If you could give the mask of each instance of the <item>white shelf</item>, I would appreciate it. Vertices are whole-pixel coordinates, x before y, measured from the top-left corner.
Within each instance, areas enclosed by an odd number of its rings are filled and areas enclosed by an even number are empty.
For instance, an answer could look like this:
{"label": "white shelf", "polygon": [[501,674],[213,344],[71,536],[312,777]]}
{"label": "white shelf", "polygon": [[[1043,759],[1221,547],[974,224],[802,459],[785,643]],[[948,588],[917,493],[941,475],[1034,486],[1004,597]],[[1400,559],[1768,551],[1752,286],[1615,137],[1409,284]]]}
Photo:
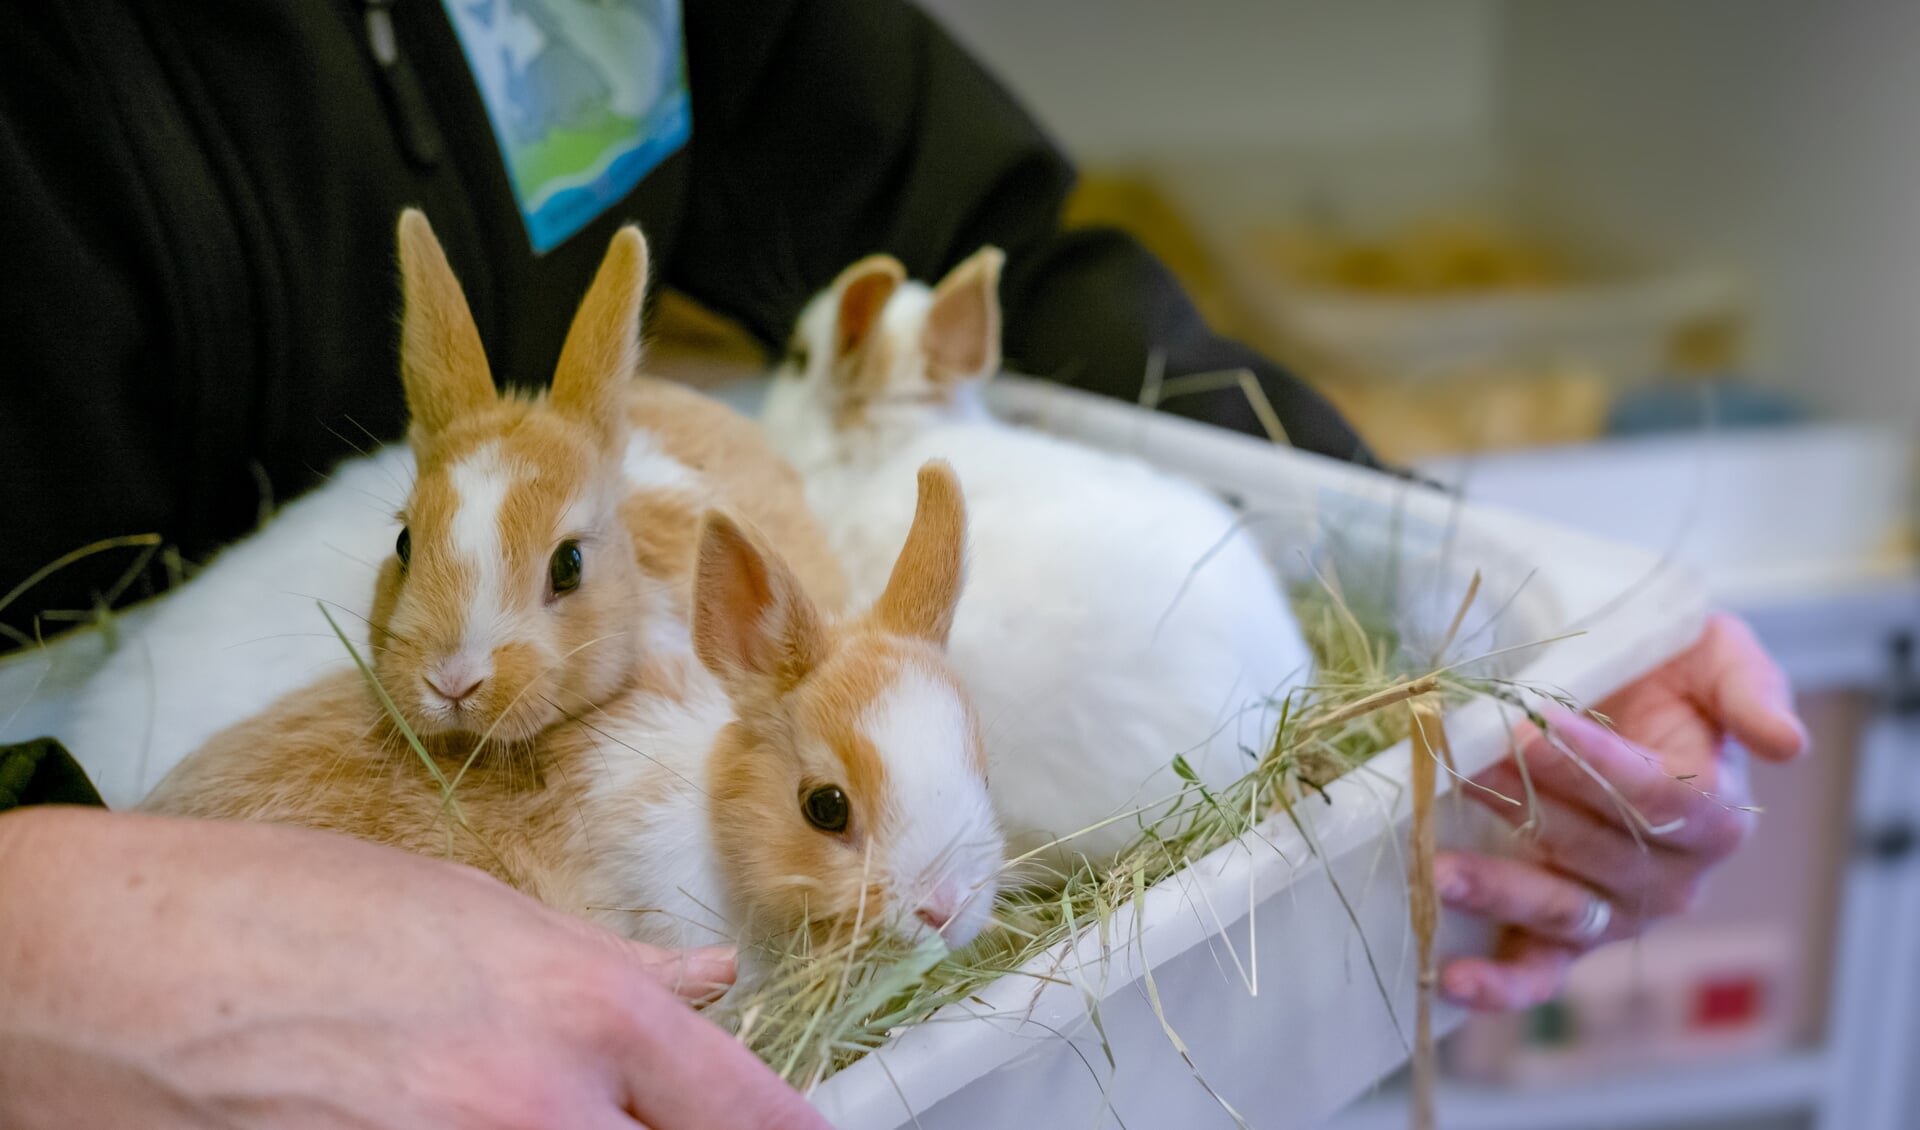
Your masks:
{"label": "white shelf", "polygon": [[[1438,1123],[1447,1130],[1620,1130],[1682,1126],[1694,1122],[1730,1123],[1734,1120],[1814,1110],[1830,1086],[1828,1058],[1821,1052],[1802,1052],[1723,1067],[1634,1076],[1566,1087],[1508,1089],[1452,1083],[1443,1084],[1437,1097]],[[1405,1130],[1409,1123],[1405,1092],[1395,1090],[1363,1101],[1326,1124],[1325,1130]]]}

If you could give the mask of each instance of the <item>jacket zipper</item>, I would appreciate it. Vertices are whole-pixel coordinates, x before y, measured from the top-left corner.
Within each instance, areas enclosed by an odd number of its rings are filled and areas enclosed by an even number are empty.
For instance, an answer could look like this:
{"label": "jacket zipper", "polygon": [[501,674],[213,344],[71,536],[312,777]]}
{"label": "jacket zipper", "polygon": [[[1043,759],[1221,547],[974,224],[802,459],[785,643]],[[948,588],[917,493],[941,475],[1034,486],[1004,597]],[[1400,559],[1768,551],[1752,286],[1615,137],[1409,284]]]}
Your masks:
{"label": "jacket zipper", "polygon": [[391,12],[399,0],[360,0],[370,53],[376,66],[382,99],[394,121],[401,146],[411,164],[424,171],[436,168],[442,156],[441,141],[417,75],[400,50]]}

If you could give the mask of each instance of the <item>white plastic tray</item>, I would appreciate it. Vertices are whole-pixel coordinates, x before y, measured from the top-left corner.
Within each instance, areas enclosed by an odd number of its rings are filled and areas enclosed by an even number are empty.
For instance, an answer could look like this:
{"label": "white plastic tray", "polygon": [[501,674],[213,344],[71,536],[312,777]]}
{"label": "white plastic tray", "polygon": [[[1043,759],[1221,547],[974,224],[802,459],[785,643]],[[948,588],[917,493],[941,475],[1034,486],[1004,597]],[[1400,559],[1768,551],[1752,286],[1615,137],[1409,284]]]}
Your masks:
{"label": "white plastic tray", "polygon": [[[1106,953],[1098,935],[1068,943],[1026,971],[1055,979],[1010,975],[822,1083],[812,1099],[842,1130],[998,1126],[1231,1126],[1222,1099],[1257,1127],[1310,1127],[1357,1097],[1409,1057],[1415,977],[1401,848],[1409,818],[1409,748],[1404,742],[1327,790],[1332,803],[1302,805],[1316,850],[1284,816],[1209,855],[1113,918]],[[1648,554],[1444,496],[1350,466],[1050,385],[1007,378],[993,386],[992,402],[1000,414],[1102,447],[1130,452],[1212,486],[1241,503],[1282,571],[1296,575],[1308,556],[1341,542],[1332,560],[1381,562],[1391,550],[1413,639],[1424,629],[1437,641],[1476,568],[1486,579],[1459,653],[1476,654],[1583,630],[1577,637],[1508,655],[1501,665],[1516,677],[1594,702],[1678,652],[1698,634],[1706,608],[1702,586]],[[1505,754],[1510,721],[1489,701],[1451,713],[1446,728],[1461,771],[1471,776]],[[1485,936],[1466,923],[1448,922],[1442,932],[1442,954],[1485,945]],[[1178,1054],[1150,1003],[1145,977],[1149,970],[1169,1024],[1189,1050],[1204,1087]],[[1089,1021],[1088,998],[1098,1002],[1105,1046]],[[1449,1029],[1459,1018],[1442,1009],[1438,1026]]]}
{"label": "white plastic tray", "polygon": [[[822,1084],[812,1098],[844,1130],[953,1126],[1230,1126],[1231,1119],[1182,1061],[1148,1002],[1142,974],[1150,968],[1166,1015],[1211,1088],[1258,1127],[1311,1127],[1406,1060],[1413,1010],[1413,956],[1406,924],[1404,841],[1409,753],[1404,744],[1328,789],[1333,803],[1303,806],[1318,852],[1283,818],[1206,857],[1112,921],[1113,953],[1102,955],[1097,937],[1064,947],[1038,970],[1073,982],[1059,985],[1011,975]],[[1486,575],[1481,597],[1465,626],[1466,653],[1516,646],[1585,627],[1585,635],[1508,657],[1508,670],[1592,702],[1658,664],[1697,635],[1706,599],[1691,576],[1659,567],[1653,555],[1495,510],[1469,505],[1343,464],[1056,387],[1006,377],[992,388],[1001,413],[1108,448],[1130,451],[1239,500],[1282,571],[1298,575],[1309,553],[1329,553],[1336,566],[1393,558],[1413,630],[1439,637],[1476,568]],[[73,692],[105,657],[99,633],[75,633],[42,653],[0,663],[0,738],[65,733]],[[1507,722],[1487,703],[1450,715],[1447,728],[1460,769],[1471,774],[1503,754]],[[1485,941],[1468,923],[1447,922],[1440,952],[1456,953]],[[1090,1024],[1083,991],[1098,1002],[1116,1067],[1111,1068]],[[759,387],[742,385],[725,397],[750,411]],[[128,767],[88,764],[101,777],[119,780]],[[128,612],[121,625],[131,631],[152,609]],[[1258,979],[1255,996],[1237,965]],[[1351,920],[1327,874],[1351,904]],[[1368,956],[1389,992],[1380,994]]]}

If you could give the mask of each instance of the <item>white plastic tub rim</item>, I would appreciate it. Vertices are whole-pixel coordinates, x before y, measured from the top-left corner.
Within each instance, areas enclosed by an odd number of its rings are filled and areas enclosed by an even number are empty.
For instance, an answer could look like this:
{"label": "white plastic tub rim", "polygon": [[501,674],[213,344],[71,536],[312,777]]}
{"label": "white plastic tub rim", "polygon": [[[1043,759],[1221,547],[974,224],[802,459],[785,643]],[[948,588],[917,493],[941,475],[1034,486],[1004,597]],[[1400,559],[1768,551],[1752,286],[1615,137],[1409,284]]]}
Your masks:
{"label": "white plastic tub rim", "polygon": [[[1091,928],[822,1082],[811,1098],[843,1130],[922,1126],[1233,1125],[1229,1107],[1255,1126],[1313,1126],[1405,1061],[1411,1043],[1414,967],[1406,919],[1404,837],[1410,817],[1410,745],[1404,741],[1326,788],[1327,802],[1296,805],[1300,825],[1281,813],[1117,909],[1105,931]],[[1004,417],[1144,458],[1232,497],[1282,573],[1296,581],[1331,563],[1380,562],[1412,648],[1439,641],[1477,569],[1483,586],[1451,655],[1503,652],[1477,670],[1593,703],[1674,655],[1698,635],[1706,600],[1696,580],[1642,552],[1469,503],[1345,464],[1051,385],[1008,378],[992,385],[992,405]],[[1448,713],[1445,728],[1460,774],[1471,777],[1507,754],[1516,712],[1483,698]],[[1486,931],[1449,920],[1440,952],[1487,944]],[[1174,1046],[1175,1036],[1190,1050],[1191,1068]],[[1098,1007],[1104,1038],[1089,1021]]]}

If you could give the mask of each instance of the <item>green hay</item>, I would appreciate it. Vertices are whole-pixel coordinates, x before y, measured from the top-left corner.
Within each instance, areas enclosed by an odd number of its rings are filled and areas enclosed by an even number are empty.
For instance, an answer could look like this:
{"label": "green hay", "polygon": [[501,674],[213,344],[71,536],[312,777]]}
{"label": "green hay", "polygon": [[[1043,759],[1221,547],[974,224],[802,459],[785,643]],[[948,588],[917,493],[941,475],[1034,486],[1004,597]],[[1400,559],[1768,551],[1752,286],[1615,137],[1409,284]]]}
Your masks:
{"label": "green hay", "polygon": [[0,612],[47,578],[80,561],[104,552],[126,548],[137,548],[143,550],[107,593],[97,595],[94,608],[82,611],[51,610],[43,612],[35,618],[35,634],[29,635],[5,624],[0,624],[0,632],[22,648],[43,646],[39,631],[41,621],[56,623],[97,622],[108,635],[110,646],[113,642],[110,606],[119,599],[159,549],[162,540],[158,535],[144,534],[101,539],[59,557],[36,570],[0,597]]}

